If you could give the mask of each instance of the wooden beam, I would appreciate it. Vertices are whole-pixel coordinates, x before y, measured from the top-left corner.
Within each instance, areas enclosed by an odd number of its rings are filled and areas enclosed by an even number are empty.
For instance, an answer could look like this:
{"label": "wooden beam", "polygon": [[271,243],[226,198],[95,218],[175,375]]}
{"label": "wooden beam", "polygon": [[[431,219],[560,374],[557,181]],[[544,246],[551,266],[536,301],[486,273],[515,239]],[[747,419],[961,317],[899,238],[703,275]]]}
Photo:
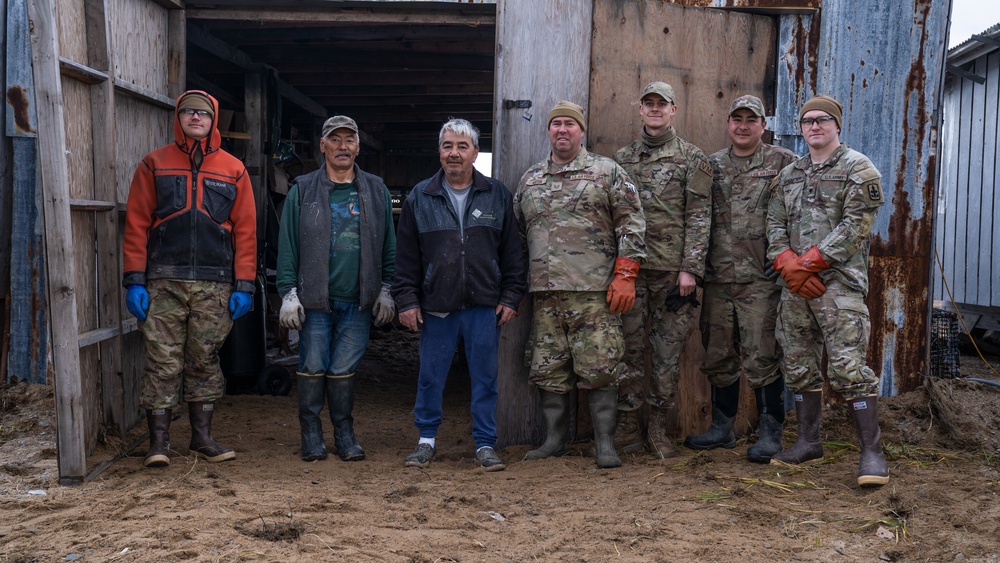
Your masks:
{"label": "wooden beam", "polygon": [[91,68],[71,60],[60,57],[59,61],[61,74],[75,79],[87,84],[98,84],[108,80],[108,74]]}
{"label": "wooden beam", "polygon": [[244,157],[244,162],[249,172],[256,205],[257,229],[257,237],[258,241],[266,239],[267,201],[268,188],[265,166],[264,143],[267,133],[265,73],[245,73],[244,104],[245,127],[249,137],[246,142],[246,153]]}
{"label": "wooden beam", "polygon": [[278,84],[279,94],[315,116],[325,119],[327,116],[327,112],[326,108],[316,102],[291,85],[279,79]]}
{"label": "wooden beam", "polygon": [[73,199],[69,199],[69,203],[71,211],[99,211],[97,212],[111,211],[115,210],[117,206],[115,202],[95,200]]}
{"label": "wooden beam", "polygon": [[151,1],[169,10],[177,10],[182,11],[185,7],[185,3],[181,0],[153,0]]}
{"label": "wooden beam", "polygon": [[958,66],[950,64],[946,64],[946,72],[955,75],[959,77],[968,79],[978,84],[985,84],[986,80],[986,77],[965,70]]}
{"label": "wooden beam", "polygon": [[78,345],[80,349],[84,347],[105,342],[114,338],[121,334],[121,330],[119,326],[96,329],[79,334]]}
{"label": "wooden beam", "polygon": [[65,154],[66,142],[58,52],[57,25],[53,0],[28,0],[29,19],[35,24],[31,27],[31,49],[39,129],[46,133],[39,136],[39,165],[42,181],[42,201],[47,270],[47,287],[50,309],[50,324],[57,418],[57,456],[61,484],[81,484],[86,474],[86,459],[78,334],[78,324],[75,287],[75,270],[69,200],[69,176]]}
{"label": "wooden beam", "polygon": [[280,9],[269,8],[241,9],[187,9],[188,20],[224,20],[228,22],[245,22],[260,26],[276,25],[281,26],[352,26],[360,24],[393,25],[425,25],[492,26],[496,25],[496,12],[483,10],[465,12],[437,10],[414,11],[397,8],[379,10],[367,9],[297,9],[289,7]]}
{"label": "wooden beam", "polygon": [[129,95],[135,98],[140,99],[165,109],[174,109],[174,100],[155,92],[118,79],[113,80],[115,90]]}
{"label": "wooden beam", "polygon": [[184,10],[176,10],[168,13],[167,39],[168,47],[168,95],[175,100],[186,90],[186,73],[187,33],[186,16]]}

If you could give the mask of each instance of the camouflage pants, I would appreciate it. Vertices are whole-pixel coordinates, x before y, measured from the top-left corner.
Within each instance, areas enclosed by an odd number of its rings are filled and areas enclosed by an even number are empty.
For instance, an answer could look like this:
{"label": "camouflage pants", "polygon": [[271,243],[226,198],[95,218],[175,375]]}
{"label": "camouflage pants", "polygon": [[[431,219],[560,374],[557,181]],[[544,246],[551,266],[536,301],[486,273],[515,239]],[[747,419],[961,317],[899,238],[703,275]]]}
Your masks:
{"label": "camouflage pants", "polygon": [[865,363],[870,334],[870,317],[861,293],[837,281],[828,282],[826,293],[819,298],[808,300],[790,293],[787,288],[783,289],[779,306],[778,341],[784,351],[785,385],[794,392],[818,390],[822,387],[821,356],[825,345],[828,357],[828,378],[832,390],[842,393],[847,400],[878,393],[879,379]]}
{"label": "camouflage pants", "polygon": [[781,375],[780,369],[781,349],[776,343],[775,330],[781,287],[769,281],[755,281],[747,283],[707,283],[704,291],[700,325],[705,354],[700,370],[707,375],[710,383],[717,387],[727,387],[739,380],[741,372],[746,374],[750,388],[757,389],[776,381]]}
{"label": "camouflage pants", "polygon": [[614,385],[621,371],[623,347],[620,316],[611,312],[606,300],[606,292],[580,292],[559,291],[534,293],[534,308],[529,351],[530,381],[543,390],[561,394],[569,392],[575,385],[581,389],[603,389]]}
{"label": "camouflage pants", "polygon": [[[678,272],[640,270],[636,283],[636,301],[632,310],[622,315],[622,320],[625,342],[624,370],[619,381],[618,410],[629,411],[638,409],[644,400],[656,408],[664,409],[674,406],[680,374],[679,358],[685,342],[696,325],[696,308],[689,304],[685,305],[677,312],[669,312],[665,305],[666,296],[677,284]],[[652,361],[652,370],[649,381],[649,396],[643,398],[646,379],[644,352],[644,331],[648,327]]]}
{"label": "camouflage pants", "polygon": [[206,281],[170,280],[151,280],[146,284],[149,295],[149,308],[146,321],[139,323],[146,349],[147,360],[144,372],[140,403],[145,409],[173,408],[178,405],[182,389],[184,401],[213,402],[224,395],[224,378],[220,367],[218,353],[232,326],[228,303],[232,290],[232,284]]}

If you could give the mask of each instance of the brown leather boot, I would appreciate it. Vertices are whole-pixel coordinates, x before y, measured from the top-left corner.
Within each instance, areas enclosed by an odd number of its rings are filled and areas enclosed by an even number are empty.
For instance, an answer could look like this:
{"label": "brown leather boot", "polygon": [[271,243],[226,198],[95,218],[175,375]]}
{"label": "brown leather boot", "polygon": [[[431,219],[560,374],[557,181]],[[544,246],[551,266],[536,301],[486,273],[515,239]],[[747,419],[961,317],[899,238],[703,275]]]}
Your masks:
{"label": "brown leather boot", "polygon": [[676,450],[673,441],[669,435],[667,430],[668,426],[667,410],[654,407],[650,409],[650,418],[647,431],[647,445],[648,449],[653,456],[662,459],[671,458],[676,456]]}
{"label": "brown leather boot", "polygon": [[152,468],[165,467],[170,465],[169,452],[169,427],[171,419],[171,409],[147,409],[147,420],[150,436],[150,444],[143,466]]}
{"label": "brown leather boot", "polygon": [[189,448],[191,452],[204,458],[209,462],[214,463],[236,459],[236,453],[231,449],[225,448],[214,441],[211,437],[211,422],[214,411],[214,403],[206,402],[189,402],[188,406],[192,437]]}
{"label": "brown leather boot", "polygon": [[628,411],[618,410],[614,445],[616,450],[625,453],[641,451],[644,445],[641,432],[638,410]]}
{"label": "brown leather boot", "polygon": [[771,457],[771,464],[798,464],[816,459],[820,459],[824,456],[820,433],[822,405],[822,390],[794,393],[795,405],[798,424],[798,439],[792,447]]}
{"label": "brown leather boot", "polygon": [[889,482],[888,466],[880,444],[880,429],[877,419],[877,396],[870,395],[864,397],[847,401],[849,409],[855,424],[858,434],[860,450],[860,459],[857,483],[861,486],[882,486]]}

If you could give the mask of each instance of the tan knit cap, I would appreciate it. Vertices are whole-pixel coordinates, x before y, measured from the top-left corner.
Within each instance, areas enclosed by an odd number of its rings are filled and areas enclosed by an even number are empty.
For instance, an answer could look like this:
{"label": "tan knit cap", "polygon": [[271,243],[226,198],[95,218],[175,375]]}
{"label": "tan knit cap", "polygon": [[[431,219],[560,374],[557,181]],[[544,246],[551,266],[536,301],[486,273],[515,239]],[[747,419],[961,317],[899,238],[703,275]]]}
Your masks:
{"label": "tan knit cap", "polygon": [[575,120],[580,126],[581,130],[586,130],[586,125],[583,114],[583,108],[575,103],[565,100],[561,100],[553,107],[548,116],[547,124],[551,124],[552,120],[557,117],[569,117]]}
{"label": "tan knit cap", "polygon": [[208,111],[210,115],[214,118],[215,114],[215,109],[211,100],[206,96],[199,92],[189,92],[184,94],[177,106],[177,110],[188,109],[203,110]]}
{"label": "tan knit cap", "polygon": [[842,115],[843,107],[838,101],[831,97],[823,95],[816,95],[805,103],[800,110],[799,119],[801,120],[804,115],[810,111],[817,110],[824,111],[834,118],[838,129],[842,129]]}

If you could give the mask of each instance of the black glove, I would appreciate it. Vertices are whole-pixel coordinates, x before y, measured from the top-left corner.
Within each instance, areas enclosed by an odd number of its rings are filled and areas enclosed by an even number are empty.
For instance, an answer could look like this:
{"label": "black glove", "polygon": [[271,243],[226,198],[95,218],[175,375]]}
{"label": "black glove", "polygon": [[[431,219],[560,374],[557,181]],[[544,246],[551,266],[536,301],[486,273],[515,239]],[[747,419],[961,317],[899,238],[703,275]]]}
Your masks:
{"label": "black glove", "polygon": [[687,296],[680,296],[679,287],[675,286],[667,295],[665,299],[665,304],[668,311],[676,313],[689,302],[692,306],[697,307],[701,303],[696,299],[697,292],[693,291]]}
{"label": "black glove", "polygon": [[780,275],[779,271],[775,270],[773,261],[768,261],[765,266],[764,270],[763,275],[767,278],[772,282],[776,282]]}

